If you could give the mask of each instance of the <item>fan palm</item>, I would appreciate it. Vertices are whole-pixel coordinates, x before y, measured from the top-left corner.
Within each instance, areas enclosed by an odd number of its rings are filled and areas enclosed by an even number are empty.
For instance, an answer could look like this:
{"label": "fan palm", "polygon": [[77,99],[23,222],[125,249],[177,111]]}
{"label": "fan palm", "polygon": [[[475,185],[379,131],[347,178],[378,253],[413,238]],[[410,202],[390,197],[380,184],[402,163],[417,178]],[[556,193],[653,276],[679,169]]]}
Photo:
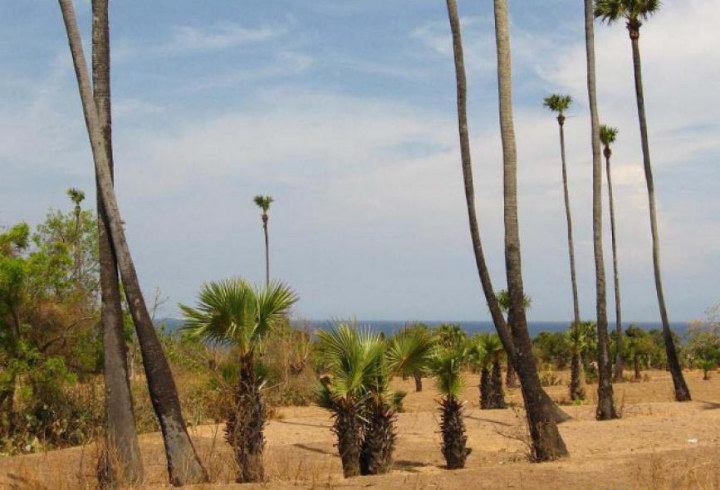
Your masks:
{"label": "fan palm", "polygon": [[[345,478],[361,475],[361,460],[364,438],[367,427],[364,416],[371,398],[371,385],[379,392],[382,385],[386,384],[382,370],[385,344],[378,335],[366,330],[359,330],[353,326],[341,323],[330,331],[318,331],[320,360],[327,368],[327,374],[323,376],[317,394],[318,405],[331,411],[334,420],[333,429],[338,439],[338,446]],[[379,406],[376,398],[375,407]]]}
{"label": "fan palm", "polygon": [[610,161],[612,153],[611,146],[615,141],[618,131],[618,129],[601,124],[600,131],[600,139],[604,148],[603,152],[606,162],[606,175],[608,186],[609,206],[610,214],[614,280],[614,288],[616,320],[616,355],[613,380],[620,383],[623,379],[622,332],[621,305],[617,249],[617,241],[615,221],[614,204]]}
{"label": "fan palm", "polygon": [[565,210],[566,214],[568,243],[573,301],[574,322],[579,324],[580,318],[575,263],[574,244],[570,202],[568,186],[565,146],[564,123],[566,119],[565,113],[569,108],[572,102],[571,96],[567,95],[552,94],[544,99],[544,106],[553,112],[558,114],[557,119],[559,126],[563,186]]}
{"label": "fan palm", "polygon": [[226,428],[226,439],[234,450],[239,469],[237,482],[255,482],[264,480],[264,470],[262,456],[264,445],[263,431],[266,419],[266,413],[261,393],[262,381],[255,372],[255,355],[261,340],[284,319],[298,299],[293,290],[281,283],[275,282],[264,288],[255,288],[242,279],[230,279],[205,284],[199,294],[197,308],[180,305],[185,317],[185,330],[191,335],[210,341],[229,345],[236,349],[240,366],[239,382],[233,394],[233,406],[229,412]]}
{"label": "fan palm", "polygon": [[388,341],[387,354],[388,364],[392,374],[411,375],[415,378],[416,392],[422,392],[422,376],[427,371],[429,359],[435,344],[435,340],[428,328],[422,325],[416,325],[405,329],[395,335]]}
{"label": "fan palm", "polygon": [[663,334],[668,362],[674,385],[676,401],[689,401],[691,396],[682,372],[669,324],[663,289],[660,262],[660,247],[656,213],[654,182],[651,163],[643,85],[641,59],[639,43],[641,24],[660,9],[660,0],[596,0],[595,7],[595,16],[610,24],[624,18],[631,42],[635,82],[636,99],[637,103],[642,147],[644,168],[648,193],[651,229],[653,248],[653,260],[655,283],[663,329]]}
{"label": "fan palm", "polygon": [[463,403],[459,398],[463,386],[462,369],[466,361],[467,352],[464,347],[454,346],[436,346],[430,362],[431,370],[436,377],[439,390],[443,397],[439,400],[441,416],[442,452],[447,464],[448,469],[458,469],[464,467],[467,456],[471,450],[466,447],[467,437],[463,417]]}
{"label": "fan palm", "polygon": [[268,224],[269,218],[268,213],[270,206],[274,200],[271,196],[256,195],[253,200],[256,205],[261,209],[262,213],[261,217],[262,217],[263,228],[265,243],[265,255],[266,277],[266,286],[270,284],[269,261],[269,243]]}

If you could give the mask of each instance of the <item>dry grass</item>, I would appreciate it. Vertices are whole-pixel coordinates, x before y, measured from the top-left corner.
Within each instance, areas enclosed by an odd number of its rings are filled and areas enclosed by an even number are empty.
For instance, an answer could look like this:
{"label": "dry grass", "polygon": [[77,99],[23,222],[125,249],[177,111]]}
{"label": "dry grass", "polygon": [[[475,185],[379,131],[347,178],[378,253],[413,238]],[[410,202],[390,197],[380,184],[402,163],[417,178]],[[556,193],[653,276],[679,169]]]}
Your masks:
{"label": "dry grass", "polygon": [[[560,427],[571,454],[570,458],[556,463],[532,464],[527,462],[527,443],[524,414],[520,409],[482,411],[477,408],[477,390],[470,375],[463,398],[467,399],[466,422],[472,454],[468,458],[466,470],[444,471],[437,422],[436,394],[428,381],[425,393],[413,393],[413,380],[395,380],[396,387],[409,392],[405,402],[406,410],[398,419],[398,444],[395,470],[389,475],[343,480],[327,413],[316,407],[282,408],[279,419],[270,422],[267,429],[266,469],[268,483],[238,486],[233,483],[235,471],[232,453],[224,441],[221,425],[207,425],[191,428],[191,435],[214,483],[192,487],[209,490],[249,488],[287,489],[292,488],[377,488],[446,489],[467,487],[536,489],[541,488],[589,489],[594,488],[692,489],[720,490],[720,377],[701,382],[702,373],[692,372],[687,375],[696,402],[673,403],[670,377],[665,372],[650,372],[648,382],[618,384],[615,389],[619,407],[623,409],[623,419],[596,423],[592,402],[564,407],[574,418]],[[96,488],[95,471],[99,445],[91,445],[33,455],[0,459],[0,489],[27,490],[71,490]],[[162,441],[158,433],[140,436],[147,483],[143,488],[168,489]],[[520,407],[519,390],[510,390],[508,400]],[[563,396],[567,386],[549,387],[552,396]],[[594,390],[588,385],[588,396]]]}

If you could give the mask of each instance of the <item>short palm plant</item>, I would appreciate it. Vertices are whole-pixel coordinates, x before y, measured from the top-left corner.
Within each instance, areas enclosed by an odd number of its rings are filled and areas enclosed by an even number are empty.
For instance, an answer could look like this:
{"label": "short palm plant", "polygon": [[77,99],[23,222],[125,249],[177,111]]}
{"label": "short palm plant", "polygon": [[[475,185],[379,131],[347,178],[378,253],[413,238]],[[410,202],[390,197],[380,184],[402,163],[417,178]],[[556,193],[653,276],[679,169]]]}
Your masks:
{"label": "short palm plant", "polygon": [[436,341],[428,328],[421,325],[417,325],[404,329],[388,340],[387,353],[388,364],[392,374],[409,375],[414,376],[417,392],[422,392],[422,376],[428,371],[428,363]]}
{"label": "short palm plant", "polygon": [[436,347],[430,362],[431,370],[436,377],[439,390],[443,397],[439,400],[441,416],[442,448],[443,457],[445,457],[448,469],[458,469],[464,467],[467,456],[470,451],[466,446],[467,438],[463,417],[463,402],[459,399],[463,385],[462,370],[467,358],[467,351],[464,347],[455,345],[447,347],[443,346]]}
{"label": "short palm plant", "polygon": [[[331,411],[334,421],[333,430],[338,438],[338,448],[342,462],[344,477],[353,477],[361,474],[361,458],[364,440],[369,425],[365,416],[369,406],[376,408],[383,403],[378,393],[371,393],[372,388],[378,392],[387,385],[383,371],[385,344],[379,335],[344,324],[340,324],[331,330],[318,332],[320,361],[327,369],[327,374],[323,376],[317,394],[318,405]],[[387,439],[395,439],[389,435]]]}
{"label": "short palm plant", "polygon": [[233,393],[233,405],[229,411],[226,427],[226,439],[233,449],[239,469],[237,482],[255,482],[264,480],[264,468],[262,458],[264,443],[263,431],[266,420],[266,413],[261,392],[263,381],[255,372],[256,353],[263,338],[284,319],[298,299],[293,290],[281,283],[275,281],[264,288],[255,288],[242,279],[230,279],[205,284],[199,294],[197,308],[180,305],[185,317],[185,330],[191,335],[230,346],[237,351],[240,367],[239,382]]}
{"label": "short palm plant", "polygon": [[504,354],[504,350],[501,342],[498,336],[493,334],[484,334],[476,336],[472,341],[470,348],[470,358],[481,371],[480,388],[480,405],[481,409],[502,409],[506,408],[502,378],[502,369],[501,362]]}

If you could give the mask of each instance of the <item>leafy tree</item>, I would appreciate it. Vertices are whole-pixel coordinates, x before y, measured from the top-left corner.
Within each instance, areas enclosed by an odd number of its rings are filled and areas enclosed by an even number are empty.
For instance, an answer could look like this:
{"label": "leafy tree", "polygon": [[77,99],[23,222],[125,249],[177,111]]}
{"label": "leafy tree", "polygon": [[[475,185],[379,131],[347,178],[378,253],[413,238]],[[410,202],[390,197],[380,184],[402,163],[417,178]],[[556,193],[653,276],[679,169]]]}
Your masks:
{"label": "leafy tree", "polygon": [[682,402],[691,400],[690,391],[684,379],[673,340],[664,295],[660,262],[660,247],[656,211],[654,183],[651,161],[642,76],[641,58],[639,44],[641,24],[658,11],[661,5],[660,0],[595,0],[595,16],[610,24],[621,20],[625,21],[631,42],[635,83],[636,100],[637,104],[645,175],[648,193],[652,242],[653,246],[653,265],[656,290],[663,328],[663,335],[669,368],[673,381],[676,401]]}
{"label": "leafy tree", "polygon": [[197,309],[180,304],[186,323],[184,330],[193,336],[200,337],[210,341],[231,346],[237,352],[239,368],[239,382],[233,397],[233,406],[229,407],[229,416],[225,431],[226,439],[233,449],[239,469],[237,479],[238,483],[263,481],[264,477],[264,468],[262,457],[265,442],[263,432],[267,414],[261,392],[263,381],[258,375],[256,369],[256,353],[263,338],[271,332],[273,328],[283,320],[298,299],[291,289],[279,282],[273,283],[264,289],[254,288],[242,279],[230,279],[219,282],[206,283],[199,293]]}
{"label": "leafy tree", "polygon": [[467,341],[467,335],[463,328],[458,324],[445,323],[437,326],[433,331],[436,341],[440,344],[446,347],[453,347],[451,346],[462,347]]}

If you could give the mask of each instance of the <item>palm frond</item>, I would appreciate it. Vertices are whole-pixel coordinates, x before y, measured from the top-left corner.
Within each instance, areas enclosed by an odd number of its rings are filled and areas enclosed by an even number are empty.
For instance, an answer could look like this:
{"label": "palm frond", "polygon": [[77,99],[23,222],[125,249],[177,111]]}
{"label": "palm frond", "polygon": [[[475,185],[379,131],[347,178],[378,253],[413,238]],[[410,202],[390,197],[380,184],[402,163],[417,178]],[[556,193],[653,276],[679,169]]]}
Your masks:
{"label": "palm frond", "polygon": [[570,95],[552,94],[544,99],[543,106],[554,112],[556,112],[562,115],[570,106],[572,102],[572,98]]}
{"label": "palm frond", "polygon": [[262,209],[265,214],[268,211],[271,204],[274,200],[271,196],[256,195],[253,200],[256,205]]}
{"label": "palm frond", "polygon": [[606,147],[610,147],[615,141],[618,133],[618,129],[616,128],[605,125],[601,125],[600,130],[600,139],[602,143]]}
{"label": "palm frond", "polygon": [[463,347],[451,346],[453,347],[437,346],[435,349],[430,361],[431,370],[436,377],[439,389],[442,394],[455,397],[459,396],[463,386],[462,368],[466,362],[467,356],[467,350]]}
{"label": "palm frond", "polygon": [[435,345],[435,340],[428,329],[416,328],[408,328],[393,336],[388,342],[387,351],[386,355],[390,371],[394,374],[411,374],[425,371],[427,369],[430,356]]}

